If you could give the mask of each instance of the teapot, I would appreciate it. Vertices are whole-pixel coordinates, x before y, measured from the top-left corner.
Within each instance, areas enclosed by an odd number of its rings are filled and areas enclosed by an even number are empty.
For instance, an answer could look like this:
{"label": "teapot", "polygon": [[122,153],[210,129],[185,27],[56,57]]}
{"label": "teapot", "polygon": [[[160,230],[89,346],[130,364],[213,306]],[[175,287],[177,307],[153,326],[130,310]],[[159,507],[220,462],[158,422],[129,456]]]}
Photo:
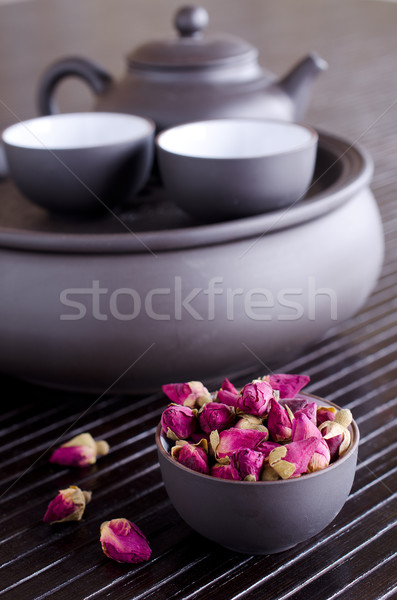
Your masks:
{"label": "teapot", "polygon": [[98,97],[94,110],[103,111],[131,113],[152,119],[160,130],[185,122],[226,117],[243,117],[298,121],[302,119],[307,107],[314,78],[329,65],[315,53],[304,58],[280,81],[271,73],[263,69],[258,63],[258,51],[246,41],[232,35],[205,33],[209,18],[207,11],[201,6],[184,6],[177,11],[174,21],[178,35],[168,39],[147,43],[138,47],[127,56],[128,70],[124,78],[118,82],[99,65],[85,58],[71,57],[59,60],[48,67],[39,82],[38,103],[40,113],[45,115],[57,112],[54,94],[57,85],[63,78],[71,76],[84,79]]}

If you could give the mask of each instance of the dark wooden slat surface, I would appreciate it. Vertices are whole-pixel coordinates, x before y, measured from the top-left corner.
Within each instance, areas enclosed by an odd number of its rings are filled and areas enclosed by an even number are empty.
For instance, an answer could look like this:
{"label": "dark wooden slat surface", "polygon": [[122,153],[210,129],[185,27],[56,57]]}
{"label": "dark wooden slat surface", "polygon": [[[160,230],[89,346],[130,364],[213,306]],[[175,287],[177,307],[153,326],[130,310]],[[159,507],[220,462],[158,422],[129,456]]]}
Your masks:
{"label": "dark wooden slat surface", "polygon": [[[317,81],[307,121],[319,128],[363,144],[374,158],[375,170],[372,187],[381,209],[386,245],[385,263],[376,288],[358,315],[335,328],[302,355],[282,367],[286,370],[311,374],[310,390],[352,410],[361,432],[358,467],[351,495],[339,515],[326,530],[290,551],[267,557],[239,555],[201,538],[182,522],[170,504],[161,481],[154,443],[154,430],[165,402],[160,394],[138,398],[109,395],[98,400],[90,396],[50,391],[3,377],[1,381],[0,462],[0,600],[68,599],[153,600],[283,600],[289,598],[296,600],[384,600],[397,597],[397,535],[395,526],[397,514],[397,165],[397,4],[378,1],[314,0],[251,0],[247,3],[236,0],[206,1],[213,29],[231,31],[251,41],[260,51],[261,63],[280,74],[309,50],[315,49],[330,62],[330,70]],[[122,56],[137,44],[170,31],[170,18],[179,1],[151,0],[149,11],[145,0],[34,0],[0,5],[0,127],[35,115],[34,93],[40,72],[53,59],[68,54],[82,54],[96,59],[115,74],[123,73]],[[99,526],[102,521],[124,515],[137,523],[149,537],[154,552],[150,562],[135,566],[115,564],[102,554],[99,543]],[[48,465],[48,446],[85,430],[110,442],[111,452],[93,467],[76,472]],[[50,500],[58,490],[73,483],[94,492],[82,523],[49,528],[40,521]],[[79,87],[64,91],[65,108],[76,111],[86,99],[85,92]],[[263,368],[259,363],[254,374],[262,374]],[[0,184],[0,198],[6,188]]]}

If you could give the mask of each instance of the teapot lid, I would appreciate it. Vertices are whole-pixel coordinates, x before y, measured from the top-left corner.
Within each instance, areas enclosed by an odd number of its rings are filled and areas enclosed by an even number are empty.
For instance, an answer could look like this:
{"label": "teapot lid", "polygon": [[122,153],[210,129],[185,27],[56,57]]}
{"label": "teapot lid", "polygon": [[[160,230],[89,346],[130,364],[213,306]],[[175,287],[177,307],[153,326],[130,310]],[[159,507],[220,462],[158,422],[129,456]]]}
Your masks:
{"label": "teapot lid", "polygon": [[185,6],[178,10],[175,16],[174,23],[180,37],[146,43],[136,48],[127,58],[131,67],[175,69],[219,66],[233,62],[247,61],[256,59],[258,52],[252,45],[237,37],[225,34],[203,34],[204,30],[208,24],[209,19],[208,12],[202,6]]}

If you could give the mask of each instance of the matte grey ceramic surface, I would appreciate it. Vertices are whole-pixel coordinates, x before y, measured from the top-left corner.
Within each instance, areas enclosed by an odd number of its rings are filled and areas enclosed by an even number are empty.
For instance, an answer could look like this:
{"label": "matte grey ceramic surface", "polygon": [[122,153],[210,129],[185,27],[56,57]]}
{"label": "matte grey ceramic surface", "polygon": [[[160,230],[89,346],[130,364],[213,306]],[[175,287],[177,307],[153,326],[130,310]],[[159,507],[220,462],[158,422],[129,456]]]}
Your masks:
{"label": "matte grey ceramic surface", "polygon": [[10,175],[22,193],[32,201],[51,211],[68,214],[83,214],[104,211],[132,198],[142,188],[149,176],[153,161],[154,123],[139,116],[105,113],[74,113],[37,118],[18,123],[7,128],[2,134]]}
{"label": "matte grey ceramic surface", "polygon": [[[161,472],[166,489],[172,503],[180,515],[194,530],[215,542],[235,551],[252,554],[270,554],[284,551],[310,538],[327,527],[341,510],[350,492],[355,475],[359,438],[358,428],[354,420],[350,428],[352,436],[351,445],[344,455],[325,469],[295,479],[261,482],[228,481],[195,472],[173,460],[167,451],[169,446],[166,438],[161,433],[161,424],[156,430],[156,441]],[[307,398],[321,405],[337,406],[306,393]]]}
{"label": "matte grey ceramic surface", "polygon": [[168,129],[159,134],[156,139],[157,156],[163,183],[169,194],[180,207],[198,220],[212,222],[255,215],[288,206],[302,199],[312,180],[317,150],[318,134],[310,127],[287,122],[250,119],[221,119],[195,122]]}
{"label": "matte grey ceramic surface", "polygon": [[158,389],[162,383],[197,379],[219,383],[219,376],[251,370],[260,364],[255,355],[272,367],[303,350],[333,326],[354,314],[363,304],[375,285],[383,260],[383,234],[378,208],[369,186],[373,163],[363,151],[347,142],[322,134],[319,140],[318,158],[313,187],[305,200],[288,209],[249,218],[201,226],[185,216],[157,187],[152,199],[146,190],[140,205],[106,218],[86,221],[55,218],[10,190],[9,205],[0,204],[0,347],[1,365],[4,372],[59,387],[103,393],[108,388],[132,393]]}
{"label": "matte grey ceramic surface", "polygon": [[211,118],[238,117],[270,118],[295,121],[301,119],[306,111],[314,78],[327,67],[327,63],[313,52],[296,65],[281,81],[277,82],[275,76],[259,66],[257,61],[258,51],[248,43],[231,35],[204,32],[208,19],[205,9],[197,6],[182,8],[176,15],[175,20],[178,36],[142,45],[128,55],[128,71],[123,79],[117,82],[100,66],[85,58],[71,57],[58,60],[47,68],[39,84],[38,103],[41,114],[49,114],[57,111],[54,98],[56,87],[63,78],[73,76],[82,78],[98,96],[96,110],[138,114],[152,118],[159,130],[184,122]]}

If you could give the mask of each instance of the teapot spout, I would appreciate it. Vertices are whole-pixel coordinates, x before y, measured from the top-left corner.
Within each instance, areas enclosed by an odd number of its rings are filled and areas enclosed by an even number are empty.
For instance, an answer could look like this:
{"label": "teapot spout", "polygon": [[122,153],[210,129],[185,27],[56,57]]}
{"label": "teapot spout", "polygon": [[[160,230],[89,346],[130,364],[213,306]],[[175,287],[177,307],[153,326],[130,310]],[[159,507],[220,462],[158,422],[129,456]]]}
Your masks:
{"label": "teapot spout", "polygon": [[295,107],[295,120],[298,121],[303,118],[307,108],[312,90],[312,86],[315,78],[320,73],[328,68],[328,63],[315,53],[311,53],[297,64],[292,69],[279,83],[280,88],[290,97]]}

